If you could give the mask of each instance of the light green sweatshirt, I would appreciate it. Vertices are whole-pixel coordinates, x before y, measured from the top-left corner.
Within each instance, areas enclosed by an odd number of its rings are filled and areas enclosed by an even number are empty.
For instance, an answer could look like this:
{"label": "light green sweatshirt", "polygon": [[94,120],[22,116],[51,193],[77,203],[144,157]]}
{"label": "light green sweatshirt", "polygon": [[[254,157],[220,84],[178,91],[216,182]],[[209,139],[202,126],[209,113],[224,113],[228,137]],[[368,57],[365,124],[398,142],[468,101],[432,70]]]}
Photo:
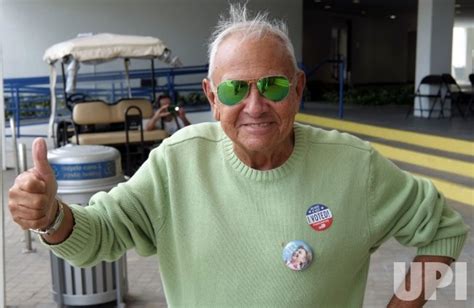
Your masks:
{"label": "light green sweatshirt", "polygon": [[[443,197],[430,182],[402,171],[371,148],[369,144],[347,134],[295,124],[295,148],[287,162],[280,167],[269,171],[254,170],[242,163],[233,152],[232,142],[225,136],[218,123],[186,126],[151,153],[149,158],[133,177],[108,193],[100,192],[93,197],[88,207],[73,206],[75,225],[73,233],[65,242],[52,247],[53,251],[78,266],[92,265],[102,259],[114,260],[133,247],[142,255],[157,255],[167,301],[170,307],[362,307],[371,253],[392,236],[405,245],[418,247],[418,254],[459,257],[468,229],[463,223],[461,216],[447,207]],[[303,240],[314,250],[312,265],[302,271],[294,271],[285,266],[282,257],[283,247],[292,240]],[[323,204],[332,212],[333,224],[323,231],[316,231],[307,223],[306,212],[314,204]]]}

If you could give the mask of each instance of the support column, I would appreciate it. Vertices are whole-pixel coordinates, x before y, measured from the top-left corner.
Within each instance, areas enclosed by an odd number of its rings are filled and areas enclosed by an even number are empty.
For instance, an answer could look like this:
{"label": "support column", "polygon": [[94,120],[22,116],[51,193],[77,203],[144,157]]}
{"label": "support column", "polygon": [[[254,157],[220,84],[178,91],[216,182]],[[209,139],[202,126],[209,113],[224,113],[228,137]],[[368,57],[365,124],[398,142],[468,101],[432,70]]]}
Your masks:
{"label": "support column", "polygon": [[[5,137],[4,130],[5,126],[4,115],[4,104],[3,81],[3,66],[2,43],[0,39],[0,166],[0,188],[3,192],[3,170],[6,170],[5,147]],[[0,200],[0,307],[6,307],[6,287],[5,258],[5,254],[4,219],[4,197],[1,193]],[[3,20],[2,16],[1,5],[0,3],[0,25],[2,24],[1,20]]]}
{"label": "support column", "polygon": [[469,74],[470,74],[474,73],[474,65],[473,61],[474,55],[474,28],[470,27],[471,28],[466,28],[467,33],[467,37],[466,60],[465,73],[463,77],[464,82],[468,84],[470,84],[469,78]]}
{"label": "support column", "polygon": [[[416,62],[415,90],[423,76],[431,74],[451,73],[452,44],[455,4],[455,0],[418,0],[417,40]],[[414,102],[414,115],[418,117],[428,117],[429,111],[433,103],[427,99],[422,100],[421,107],[417,98]],[[450,101],[445,104],[443,114],[450,117],[451,111]],[[439,102],[433,111],[431,117],[437,117],[441,111],[437,110],[440,107]],[[418,109],[422,108],[423,112]]]}

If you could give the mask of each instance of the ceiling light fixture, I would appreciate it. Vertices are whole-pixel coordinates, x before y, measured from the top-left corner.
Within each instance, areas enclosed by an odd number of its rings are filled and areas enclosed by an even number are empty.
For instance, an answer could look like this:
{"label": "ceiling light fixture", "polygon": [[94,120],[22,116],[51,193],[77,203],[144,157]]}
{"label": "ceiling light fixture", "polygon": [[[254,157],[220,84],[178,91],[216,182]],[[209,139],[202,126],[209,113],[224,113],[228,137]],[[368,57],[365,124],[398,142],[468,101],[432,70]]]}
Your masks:
{"label": "ceiling light fixture", "polygon": [[455,8],[460,8],[461,6],[461,4],[457,4],[459,3],[455,4]]}
{"label": "ceiling light fixture", "polygon": [[325,4],[324,9],[330,9],[331,7],[331,5],[326,5]]}
{"label": "ceiling light fixture", "polygon": [[395,15],[390,15],[389,18],[393,20],[397,18],[397,16]]}
{"label": "ceiling light fixture", "polygon": [[360,0],[353,0],[354,5],[355,4],[359,4],[360,2]]}

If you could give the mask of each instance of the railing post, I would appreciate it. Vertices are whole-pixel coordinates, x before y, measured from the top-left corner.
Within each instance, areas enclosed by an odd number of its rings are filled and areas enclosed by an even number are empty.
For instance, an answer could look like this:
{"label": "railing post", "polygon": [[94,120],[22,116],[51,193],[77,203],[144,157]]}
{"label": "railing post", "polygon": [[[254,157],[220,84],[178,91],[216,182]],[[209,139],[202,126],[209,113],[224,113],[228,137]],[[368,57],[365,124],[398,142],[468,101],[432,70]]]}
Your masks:
{"label": "railing post", "polygon": [[17,175],[20,174],[21,171],[20,166],[18,148],[16,134],[16,126],[15,121],[13,117],[11,117],[10,120],[10,126],[12,137],[12,143],[15,165],[15,170]]}
{"label": "railing post", "polygon": [[175,98],[174,87],[172,77],[169,71],[167,74],[167,84],[168,94],[171,98],[173,103],[174,101],[175,103]]}
{"label": "railing post", "polygon": [[16,125],[16,135],[19,137],[21,137],[20,129],[21,113],[20,99],[19,90],[17,86],[14,91],[14,101],[13,99],[15,106],[15,116],[14,114]]}
{"label": "railing post", "polygon": [[[18,144],[19,164],[19,168],[20,172],[23,172],[27,170],[27,156],[26,145],[22,143]],[[24,236],[25,248],[21,251],[24,253],[32,253],[37,252],[35,251],[37,250],[32,248],[32,241],[31,234],[29,230],[25,230],[24,232]]]}
{"label": "railing post", "polygon": [[116,90],[115,87],[115,81],[112,81],[112,102],[115,102],[116,101],[115,90]]}
{"label": "railing post", "polygon": [[344,60],[342,56],[339,56],[338,62],[339,70],[339,118],[343,119],[344,115],[344,73],[345,69]]}

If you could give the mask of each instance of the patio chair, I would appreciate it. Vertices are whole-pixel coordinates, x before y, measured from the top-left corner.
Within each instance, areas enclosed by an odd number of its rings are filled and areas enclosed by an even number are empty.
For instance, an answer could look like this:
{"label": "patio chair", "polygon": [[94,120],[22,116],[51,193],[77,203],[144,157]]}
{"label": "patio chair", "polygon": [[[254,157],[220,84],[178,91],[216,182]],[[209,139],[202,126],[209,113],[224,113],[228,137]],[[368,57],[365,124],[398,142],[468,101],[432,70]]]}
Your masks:
{"label": "patio chair", "polygon": [[69,142],[77,144],[98,145],[106,145],[115,147],[121,152],[122,168],[127,176],[131,176],[135,172],[148,156],[151,149],[157,145],[169,135],[165,130],[157,129],[150,131],[144,131],[143,126],[143,119],[150,118],[153,114],[152,105],[150,101],[143,99],[123,99],[113,104],[107,104],[100,101],[80,103],[74,105],[72,116],[74,127],[75,135],[69,138]]}
{"label": "patio chair", "polygon": [[442,74],[442,78],[444,83],[446,87],[446,92],[444,96],[444,102],[451,101],[451,109],[453,115],[453,109],[455,105],[460,115],[464,118],[464,113],[461,107],[462,104],[467,104],[470,98],[470,95],[464,92],[453,77],[449,74]]}
{"label": "patio chair", "polygon": [[473,113],[474,101],[474,73],[473,73],[469,75],[469,79],[471,84],[471,93],[470,91],[471,96],[470,100],[466,109],[466,113],[469,112]]}
{"label": "patio chair", "polygon": [[[81,144],[112,145],[117,144],[126,144],[126,134],[124,126],[125,120],[125,112],[131,106],[136,106],[142,111],[142,118],[150,118],[153,114],[152,104],[148,101],[143,99],[123,99],[114,104],[109,104],[99,101],[81,103],[74,105],[72,116],[76,135],[69,139],[70,143]],[[152,131],[145,131],[143,137],[145,142],[159,142],[169,135],[163,130],[156,129]],[[141,142],[141,133],[138,131],[132,131],[129,135],[130,142]]]}
{"label": "patio chair", "polygon": [[[124,125],[126,135],[125,150],[125,174],[130,176],[134,174],[139,167],[145,160],[148,155],[145,154],[146,150],[144,138],[143,117],[142,110],[137,106],[133,105],[128,107],[125,111],[124,116]],[[134,130],[139,132],[139,141],[133,145],[131,141],[131,134]]]}
{"label": "patio chair", "polygon": [[[440,112],[438,117],[444,117],[444,100],[442,96],[442,92],[443,82],[441,75],[428,75],[423,77],[418,86],[415,93],[414,98],[415,98],[414,106],[411,107],[407,113],[406,117],[408,117],[413,111],[418,110],[423,114],[426,111],[428,111],[428,118],[431,118],[432,112],[436,109],[434,109],[439,101],[440,108],[436,110]],[[422,99],[425,98],[433,102],[430,109],[424,109],[422,106]],[[418,107],[415,106],[418,101]]]}

